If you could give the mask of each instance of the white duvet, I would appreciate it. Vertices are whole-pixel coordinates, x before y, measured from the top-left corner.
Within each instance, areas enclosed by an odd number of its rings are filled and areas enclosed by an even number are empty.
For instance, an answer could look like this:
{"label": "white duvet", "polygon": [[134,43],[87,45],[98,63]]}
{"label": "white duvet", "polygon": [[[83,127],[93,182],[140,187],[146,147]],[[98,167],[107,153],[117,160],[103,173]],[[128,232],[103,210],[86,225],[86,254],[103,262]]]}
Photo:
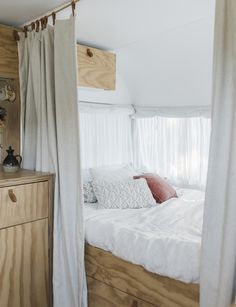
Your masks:
{"label": "white duvet", "polygon": [[200,253],[201,247],[201,236],[203,216],[204,192],[196,190],[178,189],[179,198],[169,200],[152,208],[132,209],[97,209],[95,205],[85,205],[85,231],[86,241],[93,246],[109,251],[116,256],[133,263],[141,265],[149,271],[155,273],[166,276],[186,282],[199,282]]}

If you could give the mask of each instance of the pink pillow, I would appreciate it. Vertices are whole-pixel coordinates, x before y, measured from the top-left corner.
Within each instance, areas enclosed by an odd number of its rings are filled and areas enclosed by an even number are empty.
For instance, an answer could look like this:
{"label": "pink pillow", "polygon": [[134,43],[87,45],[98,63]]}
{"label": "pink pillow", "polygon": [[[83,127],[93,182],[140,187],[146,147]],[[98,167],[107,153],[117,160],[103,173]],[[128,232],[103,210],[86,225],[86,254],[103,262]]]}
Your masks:
{"label": "pink pillow", "polygon": [[153,196],[158,203],[161,203],[171,198],[176,197],[177,197],[177,194],[174,188],[165,180],[156,174],[154,174],[148,173],[150,174],[145,174],[133,177],[134,179],[138,179],[142,178],[146,179],[148,185],[153,195]]}

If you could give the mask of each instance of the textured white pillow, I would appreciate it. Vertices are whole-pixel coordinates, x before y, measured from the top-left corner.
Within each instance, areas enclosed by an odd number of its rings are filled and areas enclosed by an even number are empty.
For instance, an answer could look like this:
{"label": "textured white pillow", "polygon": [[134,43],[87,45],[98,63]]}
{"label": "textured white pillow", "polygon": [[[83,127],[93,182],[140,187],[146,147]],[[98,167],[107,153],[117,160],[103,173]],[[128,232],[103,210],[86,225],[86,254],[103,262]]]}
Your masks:
{"label": "textured white pillow", "polygon": [[136,180],[130,179],[132,180],[112,181],[108,182],[103,180],[95,180],[92,182],[94,191],[96,196],[98,200],[98,208],[112,209],[121,208],[119,209],[134,208],[140,208],[151,207],[156,205],[156,201],[154,199],[145,179],[140,179]]}
{"label": "textured white pillow", "polygon": [[87,203],[96,203],[97,201],[97,199],[93,189],[92,182],[90,181],[85,183],[84,182],[83,186],[84,202]]}
{"label": "textured white pillow", "polygon": [[114,181],[119,181],[131,179],[136,175],[136,173],[133,168],[128,165],[126,166],[120,167],[116,169],[112,168],[106,168],[108,167],[102,168],[91,168],[90,171],[94,182],[95,181],[105,181],[109,182]]}

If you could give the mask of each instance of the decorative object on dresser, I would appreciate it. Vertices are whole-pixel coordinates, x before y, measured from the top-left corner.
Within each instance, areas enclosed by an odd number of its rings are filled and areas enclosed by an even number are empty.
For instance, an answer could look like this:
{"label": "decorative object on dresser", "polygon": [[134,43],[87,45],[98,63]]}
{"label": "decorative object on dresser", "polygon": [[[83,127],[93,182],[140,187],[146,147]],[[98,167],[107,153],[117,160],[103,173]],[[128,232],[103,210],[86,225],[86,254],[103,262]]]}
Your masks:
{"label": "decorative object on dresser", "polygon": [[[6,172],[16,172],[20,169],[20,165],[22,161],[22,157],[19,155],[14,155],[14,148],[13,150],[11,146],[9,146],[8,150],[6,150],[8,154],[6,157],[3,162],[3,171]],[[19,161],[16,159],[19,158]]]}
{"label": "decorative object on dresser", "polygon": [[16,173],[5,173],[0,171],[0,277],[1,282],[0,293],[0,306],[9,307],[52,307],[52,236],[53,204],[52,200],[53,190],[53,176],[49,174],[45,173],[23,170]]}
{"label": "decorative object on dresser", "polygon": [[[7,149],[10,143],[16,150],[16,151],[20,151],[20,121],[19,117],[20,111],[19,95],[18,84],[18,80],[14,78],[1,77],[1,64],[0,67],[0,164],[4,157],[4,153]],[[1,34],[1,27],[0,32]],[[1,44],[1,38],[0,41]]]}
{"label": "decorative object on dresser", "polygon": [[12,89],[10,84],[6,84],[4,87],[0,87],[0,101],[5,101],[14,102],[16,98],[16,94],[14,90]]}

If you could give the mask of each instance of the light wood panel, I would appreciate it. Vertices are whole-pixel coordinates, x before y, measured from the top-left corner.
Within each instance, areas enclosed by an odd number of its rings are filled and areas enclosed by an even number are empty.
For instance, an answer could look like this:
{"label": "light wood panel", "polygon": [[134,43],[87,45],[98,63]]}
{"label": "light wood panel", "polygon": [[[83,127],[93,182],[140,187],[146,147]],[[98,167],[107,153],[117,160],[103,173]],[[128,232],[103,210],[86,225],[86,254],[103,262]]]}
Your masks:
{"label": "light wood panel", "polygon": [[17,44],[13,38],[13,28],[2,25],[0,25],[0,78],[8,79],[8,83],[12,86],[16,93],[16,99],[14,103],[6,102],[0,102],[0,106],[4,107],[7,112],[7,117],[3,134],[3,150],[2,157],[0,157],[0,162],[6,155],[5,151],[10,144],[15,149],[16,153],[20,153],[20,101],[19,86],[18,55]]}
{"label": "light wood panel", "polygon": [[0,228],[3,228],[44,218],[48,216],[48,197],[49,193],[48,186],[48,181],[42,182],[2,188],[0,188]]}
{"label": "light wood panel", "polygon": [[[113,53],[81,45],[77,45],[78,68],[79,84],[80,86],[87,87],[98,88],[110,90],[115,90],[116,84],[116,55]],[[87,50],[89,48],[93,55],[92,57],[88,57]]]}
{"label": "light wood panel", "polygon": [[14,28],[2,25],[0,25],[0,76],[18,78],[18,61],[17,44],[13,37],[13,30]]}
{"label": "light wood panel", "polygon": [[89,307],[145,307],[152,307],[155,305],[150,304],[139,299],[129,295],[126,293],[109,286],[92,278],[88,277],[87,279],[88,287],[88,303]]}
{"label": "light wood panel", "polygon": [[93,247],[87,244],[86,247],[86,254],[85,258],[86,264],[86,272],[88,276],[129,294],[130,295],[137,297],[152,304],[164,307],[195,307],[199,306],[199,285],[193,284],[188,284],[172,279],[148,272],[141,266],[135,265],[118,258],[107,252],[98,248]]}
{"label": "light wood panel", "polygon": [[48,307],[48,226],[48,219],[42,220],[0,230],[0,244],[1,248],[0,257],[0,303],[1,307]]}
{"label": "light wood panel", "polygon": [[41,182],[42,181],[51,180],[52,176],[52,174],[41,172],[37,172],[29,170],[21,169],[17,172],[13,173],[4,173],[0,167],[0,187],[5,187],[24,184],[29,183]]}

